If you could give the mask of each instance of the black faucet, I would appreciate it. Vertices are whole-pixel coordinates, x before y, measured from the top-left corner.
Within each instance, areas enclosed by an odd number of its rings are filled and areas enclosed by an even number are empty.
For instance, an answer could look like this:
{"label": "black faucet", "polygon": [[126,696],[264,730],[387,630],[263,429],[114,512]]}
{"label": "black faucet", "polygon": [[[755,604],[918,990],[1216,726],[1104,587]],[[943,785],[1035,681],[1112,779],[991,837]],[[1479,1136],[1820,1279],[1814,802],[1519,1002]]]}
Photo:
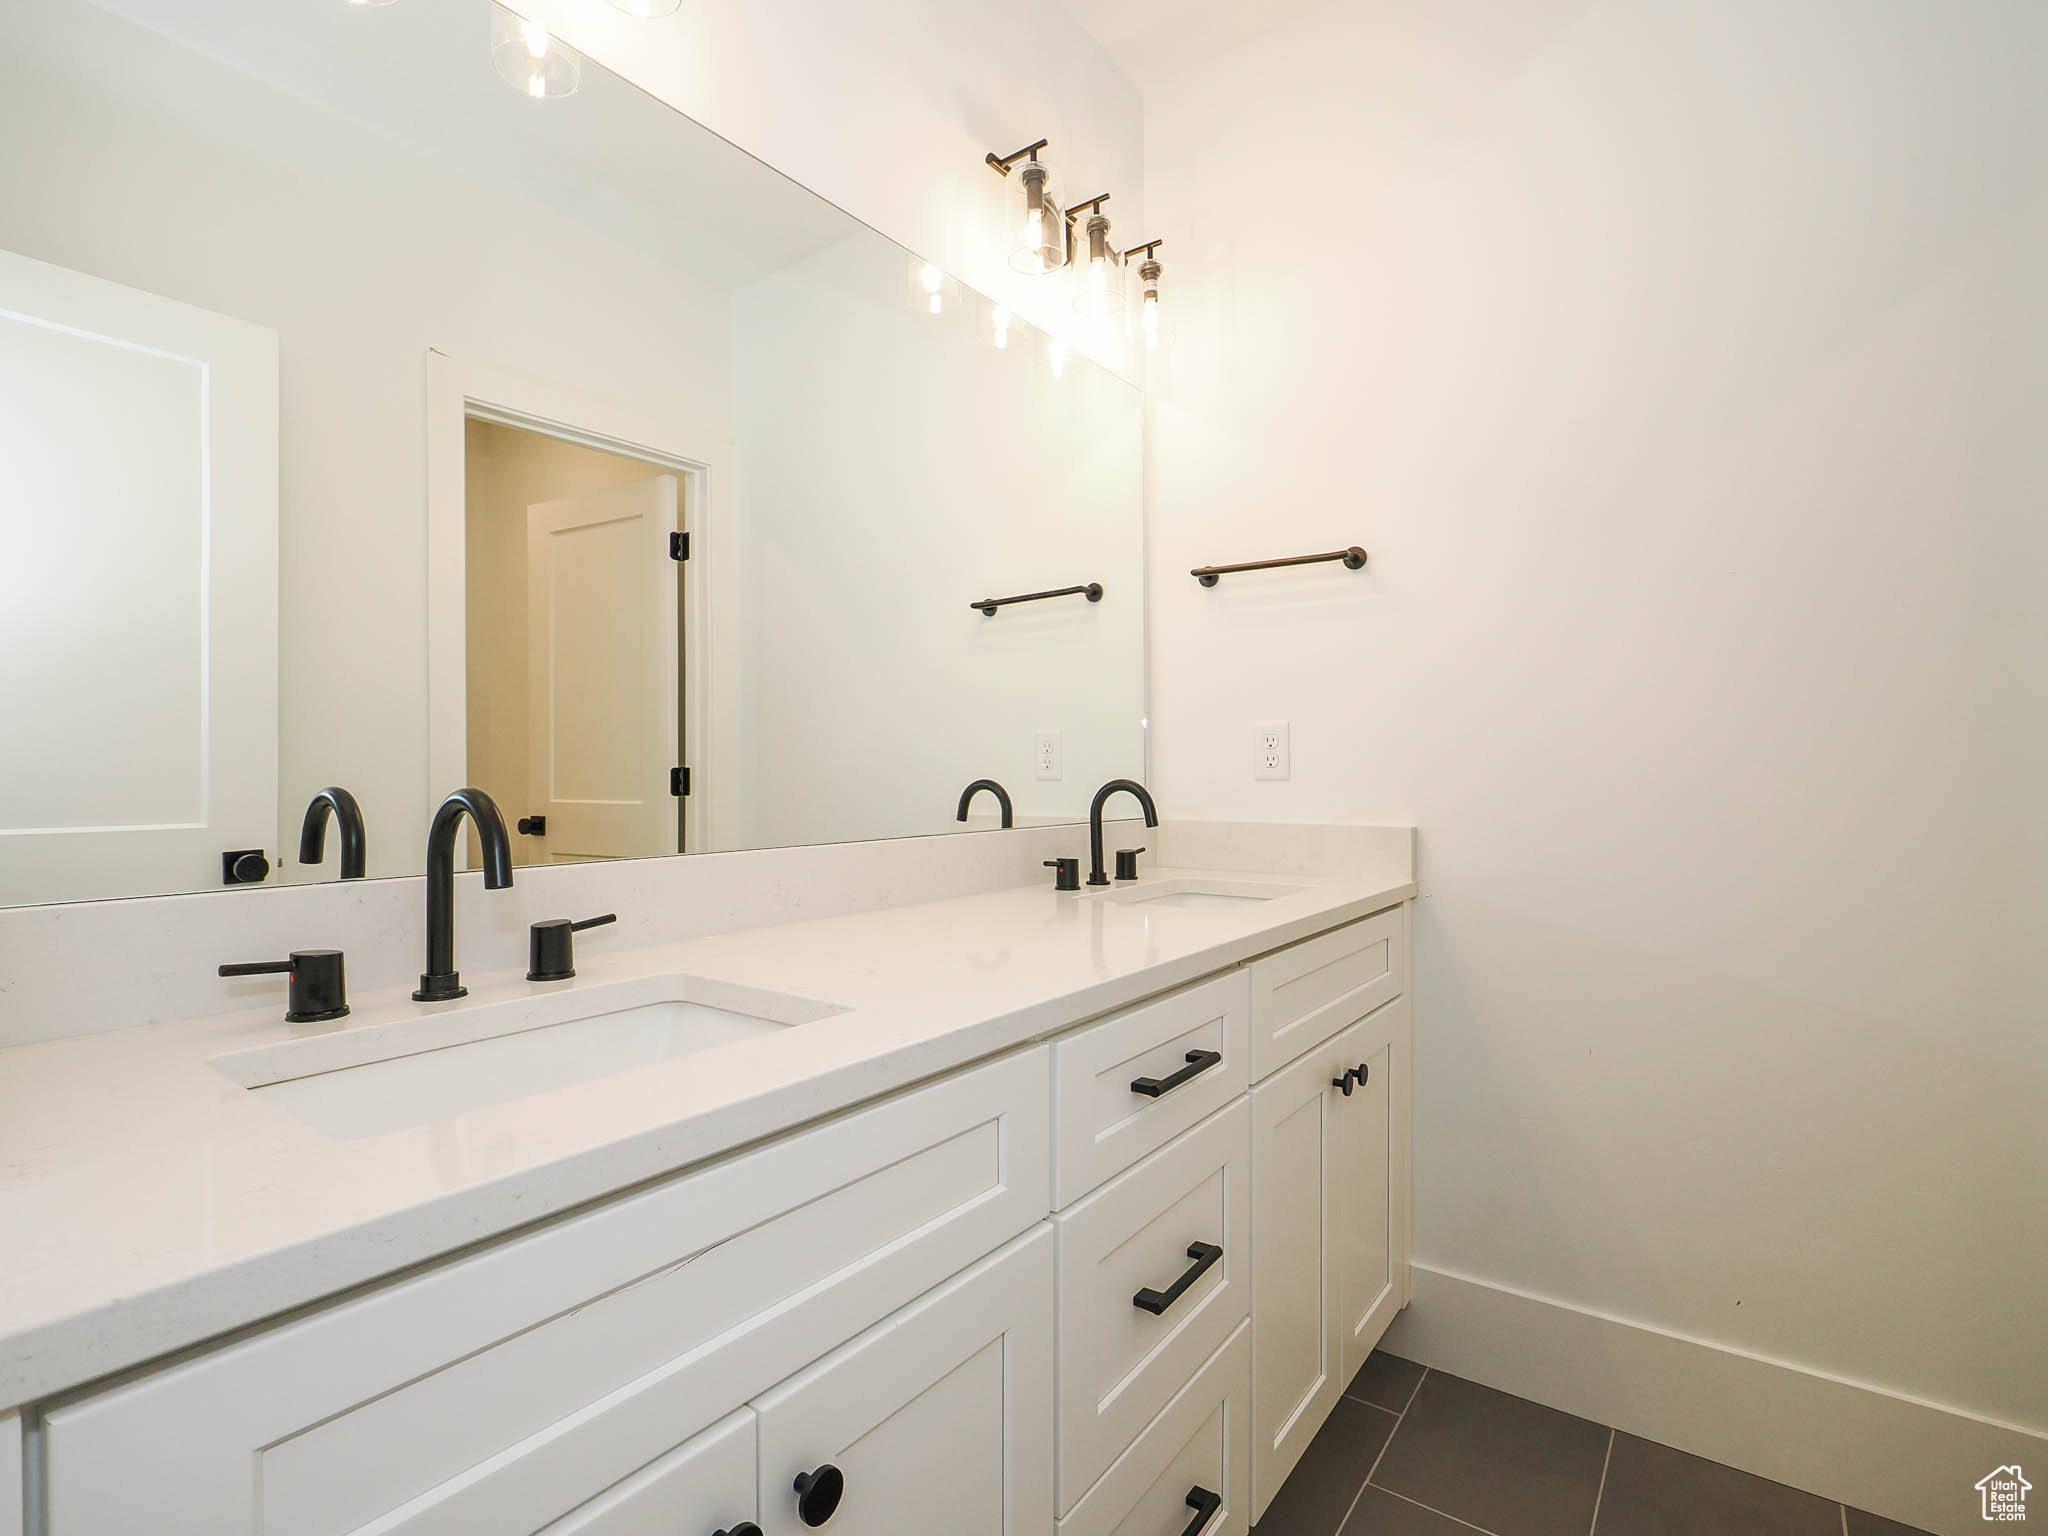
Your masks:
{"label": "black faucet", "polygon": [[1000,783],[991,779],[979,779],[968,785],[959,798],[956,820],[965,823],[968,817],[970,803],[978,793],[985,791],[992,793],[998,801],[1000,812],[1000,826],[1009,830],[1013,825],[1013,809],[1010,796]]}
{"label": "black faucet", "polygon": [[366,834],[364,820],[356,798],[344,788],[331,786],[316,793],[307,807],[302,824],[298,859],[301,864],[317,865],[323,862],[326,824],[331,813],[338,829],[339,847],[339,879],[364,879],[366,874]]}
{"label": "black faucet", "polygon": [[1104,886],[1111,883],[1104,867],[1102,814],[1105,802],[1117,792],[1128,792],[1137,798],[1141,805],[1146,826],[1155,828],[1159,825],[1155,802],[1143,785],[1131,779],[1116,779],[1104,784],[1095,794],[1090,811],[1090,835],[1091,869],[1087,882],[1090,886]]}
{"label": "black faucet", "polygon": [[450,795],[438,808],[430,828],[426,859],[427,966],[413,999],[424,1002],[447,1001],[467,995],[454,964],[453,914],[454,908],[453,867],[455,842],[465,813],[475,824],[482,852],[485,889],[498,890],[513,885],[513,866],[510,842],[502,816],[490,795],[474,788],[463,788]]}

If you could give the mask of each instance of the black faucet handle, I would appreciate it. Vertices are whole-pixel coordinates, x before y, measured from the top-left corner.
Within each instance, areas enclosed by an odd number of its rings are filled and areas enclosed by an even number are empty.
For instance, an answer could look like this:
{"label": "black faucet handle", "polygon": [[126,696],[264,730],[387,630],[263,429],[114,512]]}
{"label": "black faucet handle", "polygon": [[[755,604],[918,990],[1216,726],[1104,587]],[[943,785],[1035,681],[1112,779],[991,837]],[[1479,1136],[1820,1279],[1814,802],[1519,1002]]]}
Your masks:
{"label": "black faucet handle", "polygon": [[1134,881],[1139,878],[1137,861],[1139,855],[1147,851],[1145,847],[1141,847],[1117,850],[1115,855],[1116,881]]}
{"label": "black faucet handle", "polygon": [[530,929],[530,964],[526,979],[531,982],[552,982],[572,979],[576,973],[574,968],[573,935],[578,932],[617,922],[617,913],[610,913],[579,921],[562,918],[534,922]]}
{"label": "black faucet handle", "polygon": [[344,956],[341,950],[318,949],[293,952],[287,960],[226,964],[217,969],[221,978],[274,974],[288,974],[287,1022],[300,1023],[321,1022],[344,1017],[350,1012],[346,997]]}
{"label": "black faucet handle", "polygon": [[1078,856],[1060,858],[1044,861],[1045,866],[1056,870],[1055,887],[1057,891],[1078,891],[1080,887],[1080,860]]}

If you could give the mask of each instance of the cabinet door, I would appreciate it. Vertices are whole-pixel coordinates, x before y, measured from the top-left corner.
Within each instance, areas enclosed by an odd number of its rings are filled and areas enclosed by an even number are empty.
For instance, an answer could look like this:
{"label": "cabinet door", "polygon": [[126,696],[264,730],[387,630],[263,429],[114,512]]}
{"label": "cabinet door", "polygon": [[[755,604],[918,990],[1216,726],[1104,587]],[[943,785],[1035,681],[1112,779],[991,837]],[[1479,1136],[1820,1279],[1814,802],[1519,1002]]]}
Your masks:
{"label": "cabinet door", "polygon": [[1409,1005],[1399,998],[1313,1050],[1253,1092],[1253,1519],[1259,1518],[1334,1406],[1343,1386],[1374,1346],[1403,1300],[1392,1200],[1396,1137],[1406,1131],[1396,1107],[1404,1104]]}
{"label": "cabinet door", "polygon": [[[760,1423],[759,1522],[766,1536],[801,1536],[811,1525],[829,1522],[833,1536],[1049,1536],[1053,1528],[1053,1233],[1045,1225],[902,1310],[756,1402]],[[799,1476],[818,1479],[807,1498],[796,1491]],[[817,1492],[833,1485],[842,1489],[835,1506]]]}
{"label": "cabinet door", "polygon": [[19,1536],[24,1508],[22,1492],[23,1455],[18,1414],[10,1412],[0,1415],[0,1536]]}
{"label": "cabinet door", "polygon": [[1253,1518],[1256,1522],[1337,1401],[1343,1382],[1333,1225],[1335,1215],[1332,1176],[1337,1167],[1341,1096],[1331,1082],[1344,1072],[1345,1036],[1323,1043],[1253,1090]]}
{"label": "cabinet door", "polygon": [[1394,1149],[1398,1121],[1393,1108],[1405,1098],[1398,1074],[1406,1070],[1408,1004],[1405,999],[1389,1005],[1340,1036],[1337,1045],[1346,1051],[1346,1065],[1360,1073],[1348,1098],[1339,1093],[1335,1105],[1337,1162],[1331,1185],[1333,1243],[1336,1258],[1335,1289],[1340,1319],[1341,1381],[1349,1381],[1378,1342],[1401,1304],[1393,1212]]}
{"label": "cabinet door", "polygon": [[604,1493],[544,1528],[538,1536],[710,1536],[756,1518],[756,1415],[743,1408]]}

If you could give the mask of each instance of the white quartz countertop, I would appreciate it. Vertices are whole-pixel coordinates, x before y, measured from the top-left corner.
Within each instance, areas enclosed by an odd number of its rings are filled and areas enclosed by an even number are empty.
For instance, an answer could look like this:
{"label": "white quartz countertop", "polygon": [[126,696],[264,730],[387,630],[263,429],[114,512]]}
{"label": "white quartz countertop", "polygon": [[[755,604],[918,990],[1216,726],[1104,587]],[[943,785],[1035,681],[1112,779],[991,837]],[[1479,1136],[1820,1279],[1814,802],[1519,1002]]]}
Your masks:
{"label": "white quartz countertop", "polygon": [[[262,1009],[0,1050],[0,1410],[37,1400],[1043,1037],[1413,896],[1413,884],[1369,871],[1353,876],[1155,870],[1146,879],[1266,880],[1296,893],[1230,909],[1164,908],[1035,886],[609,953],[602,929],[582,937],[575,982],[536,986],[517,972],[470,978],[465,1002],[425,1009],[399,990],[357,996],[349,1019],[310,1028],[283,1024],[282,999]],[[839,1005],[831,1017],[433,1123],[352,1142],[329,1138],[208,1065],[224,1052],[643,976],[679,974]]]}

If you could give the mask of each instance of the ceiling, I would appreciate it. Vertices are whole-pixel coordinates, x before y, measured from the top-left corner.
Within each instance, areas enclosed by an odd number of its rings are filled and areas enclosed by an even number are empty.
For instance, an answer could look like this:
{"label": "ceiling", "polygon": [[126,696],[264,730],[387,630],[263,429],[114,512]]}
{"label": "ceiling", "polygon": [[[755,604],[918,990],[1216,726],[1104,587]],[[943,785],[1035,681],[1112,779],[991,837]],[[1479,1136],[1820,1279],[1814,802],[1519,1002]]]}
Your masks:
{"label": "ceiling", "polygon": [[1192,67],[1219,58],[1325,4],[1331,0],[1063,0],[1067,8],[1104,47],[1127,76],[1143,90],[1151,90]]}

